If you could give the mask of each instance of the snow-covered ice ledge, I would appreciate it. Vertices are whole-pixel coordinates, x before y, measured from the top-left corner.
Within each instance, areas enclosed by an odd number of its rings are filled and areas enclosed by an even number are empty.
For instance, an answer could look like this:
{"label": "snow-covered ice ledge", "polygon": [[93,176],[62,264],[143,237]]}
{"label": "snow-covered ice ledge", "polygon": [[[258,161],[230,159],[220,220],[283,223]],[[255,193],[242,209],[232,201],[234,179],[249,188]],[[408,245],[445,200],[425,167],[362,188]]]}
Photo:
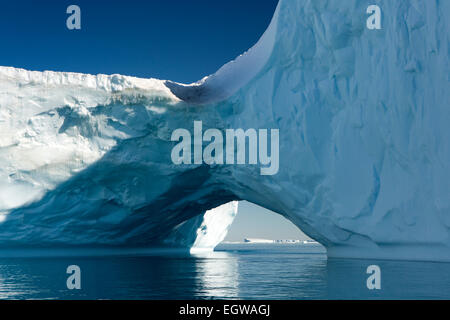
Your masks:
{"label": "snow-covered ice ledge", "polygon": [[[250,51],[212,76],[192,85],[120,76],[94,76],[64,73],[41,73],[0,67],[0,217],[0,245],[9,248],[16,246],[146,246],[176,239],[192,247],[199,230],[208,229],[208,219],[202,217],[203,212],[234,200],[244,199],[282,214],[310,236],[325,245],[331,257],[450,261],[450,156],[449,23],[446,15],[450,10],[450,1],[377,1],[383,11],[383,30],[376,31],[365,29],[367,2],[356,0],[281,0],[271,25],[259,43]],[[280,169],[276,176],[261,176],[255,166],[174,166],[170,159],[170,133],[177,128],[187,128],[196,119],[213,128],[278,128],[280,132]],[[213,234],[225,231],[233,217],[232,211],[224,210],[223,229],[215,225]],[[176,230],[187,230],[187,241],[176,235]]]}

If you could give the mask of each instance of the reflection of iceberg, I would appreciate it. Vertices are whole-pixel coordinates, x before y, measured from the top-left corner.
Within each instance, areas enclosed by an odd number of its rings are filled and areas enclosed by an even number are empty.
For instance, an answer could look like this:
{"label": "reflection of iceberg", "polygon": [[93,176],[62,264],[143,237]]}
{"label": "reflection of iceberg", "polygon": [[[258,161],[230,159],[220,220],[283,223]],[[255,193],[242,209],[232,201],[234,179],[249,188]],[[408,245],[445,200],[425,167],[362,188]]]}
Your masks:
{"label": "reflection of iceberg", "polygon": [[[245,55],[226,65],[216,74],[190,86],[150,79],[139,79],[117,75],[109,76],[27,71],[0,67],[0,218],[0,245],[9,247],[21,245],[56,246],[147,246],[169,239],[177,227],[200,214],[230,201],[244,199],[282,214],[310,236],[325,245],[332,257],[450,260],[450,157],[448,32],[449,28],[445,13],[450,11],[449,1],[378,1],[386,13],[381,32],[365,28],[365,3],[357,0],[337,1],[281,0],[271,25],[259,43]],[[202,121],[205,127],[222,129],[233,128],[280,129],[280,170],[276,176],[260,176],[257,166],[173,165],[171,161],[171,132],[178,128],[192,129],[194,120]]]}
{"label": "reflection of iceberg", "polygon": [[195,294],[200,298],[239,299],[239,275],[240,277],[238,258],[227,252],[212,252],[210,253],[193,253],[196,262],[197,282],[196,286],[199,290]]}

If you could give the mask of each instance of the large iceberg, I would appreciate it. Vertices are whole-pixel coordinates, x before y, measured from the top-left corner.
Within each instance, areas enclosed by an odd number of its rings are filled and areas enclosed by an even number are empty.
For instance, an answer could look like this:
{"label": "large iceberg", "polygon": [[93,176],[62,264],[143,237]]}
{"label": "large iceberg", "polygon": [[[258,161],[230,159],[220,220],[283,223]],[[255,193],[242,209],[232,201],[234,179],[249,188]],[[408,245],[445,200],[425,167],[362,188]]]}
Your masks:
{"label": "large iceberg", "polygon": [[[281,214],[326,247],[330,257],[450,261],[450,113],[449,22],[450,2],[437,0],[377,1],[382,10],[382,30],[366,29],[368,0],[281,0],[269,27],[257,44],[246,53],[224,66],[215,74],[190,85],[151,79],[139,79],[130,77],[30,71],[0,67],[0,203],[0,245],[9,248],[16,246],[147,246],[157,243],[170,243],[211,247],[222,238],[237,211],[234,203],[227,206],[216,219],[209,210],[234,200],[247,200]],[[192,129],[194,121],[202,121],[205,128],[279,129],[279,172],[274,175],[261,175],[257,165],[175,165],[171,160],[171,133],[178,128]],[[211,235],[200,239],[210,223]]]}

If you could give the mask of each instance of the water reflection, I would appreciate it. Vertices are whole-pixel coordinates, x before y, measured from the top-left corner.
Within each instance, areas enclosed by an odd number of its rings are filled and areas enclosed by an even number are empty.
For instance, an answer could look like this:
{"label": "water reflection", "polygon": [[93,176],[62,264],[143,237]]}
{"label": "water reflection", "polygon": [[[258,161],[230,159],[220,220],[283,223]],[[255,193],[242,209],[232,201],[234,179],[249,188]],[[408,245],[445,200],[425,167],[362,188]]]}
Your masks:
{"label": "water reflection", "polygon": [[196,283],[198,290],[196,293],[196,298],[211,299],[235,299],[239,298],[239,266],[238,259],[236,256],[226,252],[212,252],[210,253],[196,254],[192,255],[196,258],[196,270],[197,274]]}
{"label": "water reflection", "polygon": [[323,246],[308,246],[265,244],[233,244],[220,246],[217,250],[224,250],[237,258],[238,264],[239,290],[239,299],[320,299],[325,297],[327,288],[326,279],[327,272],[326,267],[326,258]]}
{"label": "water reflection", "polygon": [[[10,258],[0,259],[0,299],[450,299],[450,263],[437,263],[393,261],[345,260],[327,260],[322,247],[307,246],[241,246],[222,247],[220,252],[196,254],[190,255],[186,253],[133,256],[58,257]],[[66,286],[66,267],[73,264],[79,265],[82,271],[82,290],[68,290]],[[366,270],[368,266],[373,264],[381,267],[381,290],[368,290],[366,283],[368,276]]]}

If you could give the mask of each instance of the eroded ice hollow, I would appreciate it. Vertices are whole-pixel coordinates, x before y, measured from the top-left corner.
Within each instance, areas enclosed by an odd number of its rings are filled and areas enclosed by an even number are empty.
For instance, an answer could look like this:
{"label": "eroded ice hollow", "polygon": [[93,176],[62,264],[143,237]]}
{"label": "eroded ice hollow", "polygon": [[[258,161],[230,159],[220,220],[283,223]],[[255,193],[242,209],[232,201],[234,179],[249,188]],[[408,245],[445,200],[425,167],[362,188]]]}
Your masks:
{"label": "eroded ice hollow", "polygon": [[[372,2],[357,0],[281,0],[270,26],[260,41],[250,50],[212,75],[195,84],[185,85],[153,79],[140,79],[118,75],[111,76],[29,71],[0,67],[0,247],[7,248],[36,246],[53,248],[72,246],[145,247],[160,243],[211,248],[222,239],[236,212],[236,204],[232,202],[206,214],[201,213],[236,200],[247,200],[281,214],[326,247],[329,257],[450,261],[450,116],[449,23],[450,1],[427,0],[377,1],[382,10],[382,30],[366,29],[366,9]],[[277,175],[261,175],[257,165],[174,165],[170,157],[172,148],[171,133],[178,128],[191,129],[195,120],[202,121],[205,128],[280,129],[280,166]]]}

